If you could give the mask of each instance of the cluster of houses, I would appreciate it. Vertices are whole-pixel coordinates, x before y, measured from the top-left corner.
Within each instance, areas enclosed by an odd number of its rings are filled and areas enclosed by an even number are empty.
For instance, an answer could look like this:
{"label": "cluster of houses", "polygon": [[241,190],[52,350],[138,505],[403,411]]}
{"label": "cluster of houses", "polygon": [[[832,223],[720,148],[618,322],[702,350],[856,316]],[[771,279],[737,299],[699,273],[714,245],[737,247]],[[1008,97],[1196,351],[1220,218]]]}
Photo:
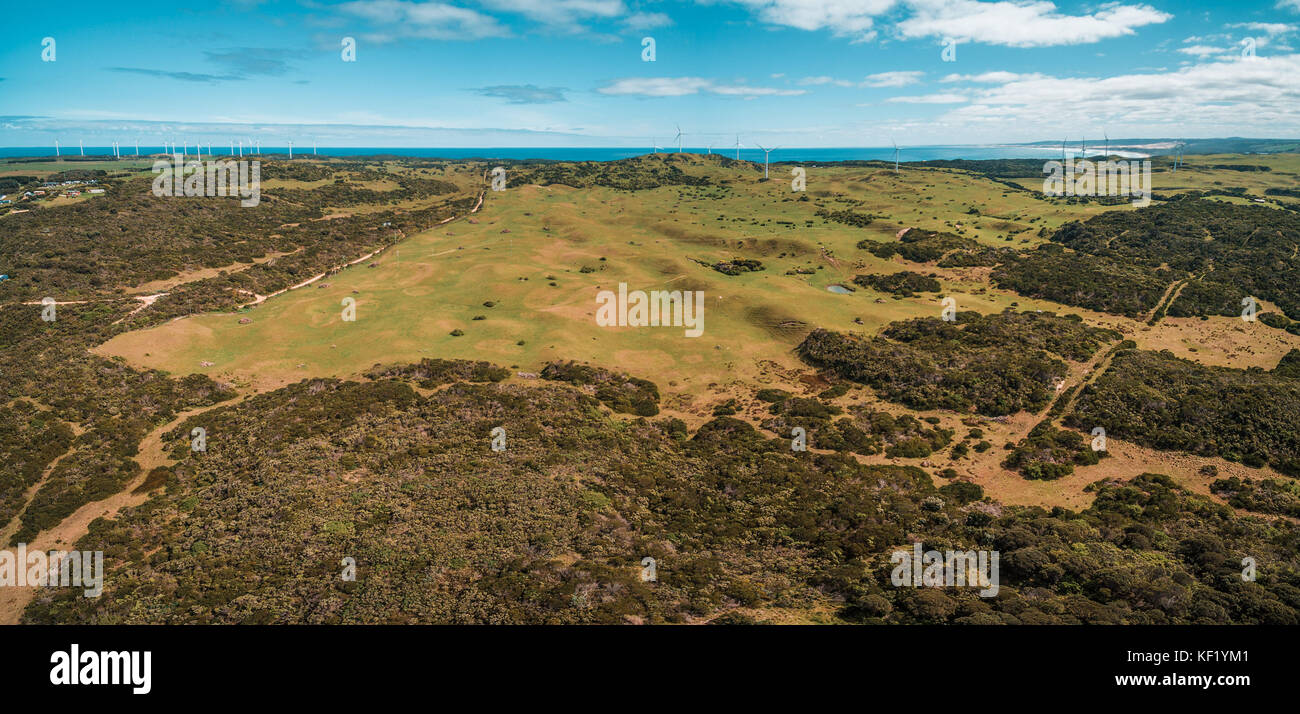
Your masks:
{"label": "cluster of houses", "polygon": [[[35,201],[62,196],[76,198],[84,192],[90,194],[104,194],[106,190],[97,186],[97,179],[87,180],[70,180],[59,182],[46,182],[42,184],[42,188],[25,192],[20,196],[15,197],[17,201]],[[12,205],[15,199],[7,195],[0,195],[0,206]]]}

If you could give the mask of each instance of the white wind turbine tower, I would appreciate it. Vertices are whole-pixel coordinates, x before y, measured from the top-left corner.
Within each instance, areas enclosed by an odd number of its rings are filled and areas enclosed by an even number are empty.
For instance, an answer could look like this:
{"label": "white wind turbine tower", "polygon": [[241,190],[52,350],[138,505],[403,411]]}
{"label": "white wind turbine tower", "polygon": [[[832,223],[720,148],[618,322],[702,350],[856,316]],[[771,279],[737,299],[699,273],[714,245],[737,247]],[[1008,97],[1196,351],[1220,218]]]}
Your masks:
{"label": "white wind turbine tower", "polygon": [[740,160],[740,150],[741,144],[739,140],[739,136],[737,133],[736,137],[735,148],[736,155],[735,156],[736,160]]}
{"label": "white wind turbine tower", "polygon": [[293,144],[292,140],[288,140],[288,157],[291,161],[292,157],[292,152]]}
{"label": "white wind turbine tower", "polygon": [[138,157],[139,155],[139,140],[138,137],[136,141],[135,139],[135,156]]}
{"label": "white wind turbine tower", "polygon": [[657,140],[652,137],[652,153],[657,154],[660,148],[657,144]]}
{"label": "white wind turbine tower", "polygon": [[57,158],[61,156],[60,152],[59,143],[57,139],[55,140],[55,144],[56,158]]}
{"label": "white wind turbine tower", "polygon": [[892,141],[894,150],[895,158],[895,172],[898,173],[899,171],[899,159],[900,149],[896,143],[896,142]]}
{"label": "white wind turbine tower", "polygon": [[678,143],[678,149],[677,153],[682,153],[682,139],[683,135],[679,125],[675,125],[677,130],[677,134],[675,138]]}
{"label": "white wind turbine tower", "polygon": [[79,140],[80,154],[80,155],[84,157],[84,140]]}
{"label": "white wind turbine tower", "polygon": [[781,147],[774,147],[771,149],[766,149],[760,145],[756,144],[757,147],[765,153],[764,179],[768,179],[768,166],[771,152],[776,150]]}
{"label": "white wind turbine tower", "polygon": [[708,144],[706,148],[707,155],[711,155],[711,152],[712,144]]}

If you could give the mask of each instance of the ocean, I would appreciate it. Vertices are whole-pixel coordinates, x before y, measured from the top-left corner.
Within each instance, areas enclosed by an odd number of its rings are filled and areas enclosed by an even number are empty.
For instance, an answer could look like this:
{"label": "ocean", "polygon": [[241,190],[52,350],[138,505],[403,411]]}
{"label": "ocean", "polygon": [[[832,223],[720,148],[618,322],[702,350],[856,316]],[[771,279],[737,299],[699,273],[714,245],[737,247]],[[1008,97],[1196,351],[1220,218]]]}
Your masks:
{"label": "ocean", "polygon": [[[607,161],[623,159],[653,152],[649,147],[571,147],[550,148],[518,147],[443,148],[372,147],[318,147],[318,155],[339,157],[382,154],[429,158],[462,159],[474,158],[516,160],[537,159],[577,161]],[[1017,145],[902,146],[899,153],[899,162],[951,159],[974,160],[1020,158],[1049,160],[1060,156],[1061,147]],[[778,148],[771,152],[771,161],[800,161],[817,162],[859,160],[893,161],[893,147],[797,148]],[[28,157],[55,156],[52,147],[0,147],[0,157]],[[741,147],[739,154],[740,159],[762,162],[764,157],[762,150]],[[106,156],[112,153],[111,147],[85,147],[86,156]],[[230,145],[211,144],[211,152],[218,156],[230,155]],[[140,155],[164,153],[164,146],[139,146]],[[288,146],[262,146],[263,153],[287,154]],[[78,147],[60,146],[61,154],[66,157],[79,155]],[[136,146],[123,144],[120,149],[122,158],[131,158]],[[711,152],[736,158],[736,150],[715,147]],[[298,145],[293,148],[295,156],[312,154],[311,148]],[[704,154],[709,150],[702,147],[685,147],[684,152]],[[1135,158],[1147,155],[1115,150],[1111,153]],[[1078,156],[1077,148],[1066,147],[1069,156]],[[202,153],[209,154],[209,146],[204,144]],[[1094,155],[1101,153],[1090,148],[1087,154]],[[187,152],[193,155],[194,147],[191,143]],[[250,153],[245,146],[245,156]]]}

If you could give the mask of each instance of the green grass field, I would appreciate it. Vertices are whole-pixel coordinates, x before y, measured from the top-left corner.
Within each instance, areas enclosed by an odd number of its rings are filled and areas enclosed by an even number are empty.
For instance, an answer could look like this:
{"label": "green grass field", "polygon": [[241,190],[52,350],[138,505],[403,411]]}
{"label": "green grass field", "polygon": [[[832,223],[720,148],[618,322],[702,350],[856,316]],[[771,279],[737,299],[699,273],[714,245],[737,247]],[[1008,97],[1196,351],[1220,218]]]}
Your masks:
{"label": "green grass field", "polygon": [[[1233,318],[1167,319],[1153,328],[1139,321],[1028,298],[989,285],[989,268],[943,268],[878,258],[855,246],[862,239],[889,241],[908,227],[959,233],[987,245],[1023,248],[1039,244],[1059,225],[1120,207],[1044,199],[965,172],[933,169],[812,168],[808,172],[806,194],[792,191],[784,175],[767,182],[752,164],[726,168],[709,158],[658,156],[645,161],[668,162],[713,180],[708,186],[666,186],[638,191],[527,184],[487,194],[480,211],[405,240],[384,253],[238,313],[206,313],[119,335],[96,351],[176,374],[204,373],[244,390],[266,390],[314,376],[356,377],[374,365],[433,358],[486,360],[522,372],[539,372],[548,361],[572,359],[629,373],[659,384],[664,412],[697,426],[728,398],[748,400],[749,419],[760,421],[763,409],[751,396],[765,386],[811,395],[827,386],[792,350],[815,326],[870,335],[894,320],[941,315],[940,296],[953,296],[959,309],[990,313],[1010,308],[1080,314],[1088,324],[1117,329],[1146,349],[1165,349],[1205,363],[1269,368],[1300,340],[1280,330],[1268,330],[1263,341]],[[631,290],[701,290],[705,295],[704,335],[689,339],[681,327],[616,328],[596,325],[597,293],[621,283]],[[1057,482],[1028,482],[998,465],[1002,456],[995,450],[955,465],[1003,502],[1081,507],[1091,500],[1083,488],[1097,477],[1098,465]],[[906,270],[938,276],[944,291],[901,298],[858,286],[850,295],[829,292],[829,285],[852,285],[853,275]],[[1162,471],[1204,491],[1197,463],[1128,444],[1123,458],[1106,462],[1105,470]],[[1155,173],[1156,193],[1239,185],[1261,175],[1196,168],[1200,156],[1176,176]],[[1298,156],[1213,158],[1212,163],[1268,163],[1275,170],[1265,175],[1274,186],[1300,168]],[[1015,441],[1040,418],[1024,412],[1011,420],[984,426],[994,441]],[[817,217],[818,205],[875,216],[865,229]],[[765,269],[729,277],[705,265],[737,258],[761,260]],[[902,409],[855,389],[845,398],[893,411]],[[452,165],[453,178],[462,185],[483,168]],[[949,428],[962,429],[959,414],[933,412]],[[356,299],[356,321],[343,321],[344,298]],[[1083,379],[1086,365],[1075,365],[1070,380]],[[1224,473],[1241,466],[1222,462]]]}
{"label": "green grass field", "polygon": [[[826,221],[784,181],[759,182],[760,175],[721,168],[694,156],[691,169],[728,183],[703,188],[671,186],[637,192],[532,185],[489,193],[483,209],[471,217],[416,236],[372,260],[271,300],[243,314],[208,314],[117,337],[103,351],[176,373],[201,371],[267,386],[315,375],[350,376],[378,362],[408,361],[428,356],[485,359],[533,372],[552,359],[578,359],[619,368],[699,396],[707,384],[756,378],[765,360],[796,368],[790,350],[814,325],[872,333],[894,319],[940,314],[939,297],[933,294],[900,300],[865,288],[844,296],[827,291],[831,284],[850,284],[855,273],[901,271],[903,262],[882,260],[854,247],[860,239],[889,240],[905,226],[961,231],[989,245],[1039,241],[1037,227],[1089,215],[1096,207],[1054,205],[1014,191],[990,193],[986,180],[958,173],[924,170],[812,169],[807,182],[810,198],[836,196],[856,210],[884,217],[864,229]],[[702,290],[706,297],[704,335],[684,338],[682,328],[602,328],[595,325],[596,293],[624,282],[632,289]],[[957,296],[961,310],[999,311],[1017,302],[1023,308],[1056,308],[986,288],[977,269],[940,270],[946,293]],[[766,270],[729,277],[702,265],[738,257],[762,260]],[[341,300],[356,298],[357,321],[343,322]],[[965,216],[970,206],[979,206],[981,216]],[[796,267],[813,273],[786,275]]]}

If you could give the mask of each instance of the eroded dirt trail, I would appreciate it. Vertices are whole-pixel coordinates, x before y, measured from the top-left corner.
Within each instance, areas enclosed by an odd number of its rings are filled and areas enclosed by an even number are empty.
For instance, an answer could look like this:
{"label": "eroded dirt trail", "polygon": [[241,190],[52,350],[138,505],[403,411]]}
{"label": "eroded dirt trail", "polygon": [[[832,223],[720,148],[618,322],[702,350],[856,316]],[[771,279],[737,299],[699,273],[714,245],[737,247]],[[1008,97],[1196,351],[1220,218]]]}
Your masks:
{"label": "eroded dirt trail", "polygon": [[[245,396],[236,399],[183,412],[170,422],[151,431],[140,443],[138,454],[133,458],[142,468],[139,475],[125,486],[123,490],[106,499],[83,505],[53,528],[41,532],[27,544],[27,551],[68,550],[87,533],[90,523],[99,517],[112,518],[124,508],[140,505],[148,499],[148,493],[133,493],[144,481],[149,471],[158,466],[174,463],[165,453],[162,440],[163,435],[190,417],[216,408],[238,404]],[[37,593],[37,587],[0,587],[0,625],[18,624],[24,609]],[[16,517],[6,532],[15,529],[18,522]]]}

